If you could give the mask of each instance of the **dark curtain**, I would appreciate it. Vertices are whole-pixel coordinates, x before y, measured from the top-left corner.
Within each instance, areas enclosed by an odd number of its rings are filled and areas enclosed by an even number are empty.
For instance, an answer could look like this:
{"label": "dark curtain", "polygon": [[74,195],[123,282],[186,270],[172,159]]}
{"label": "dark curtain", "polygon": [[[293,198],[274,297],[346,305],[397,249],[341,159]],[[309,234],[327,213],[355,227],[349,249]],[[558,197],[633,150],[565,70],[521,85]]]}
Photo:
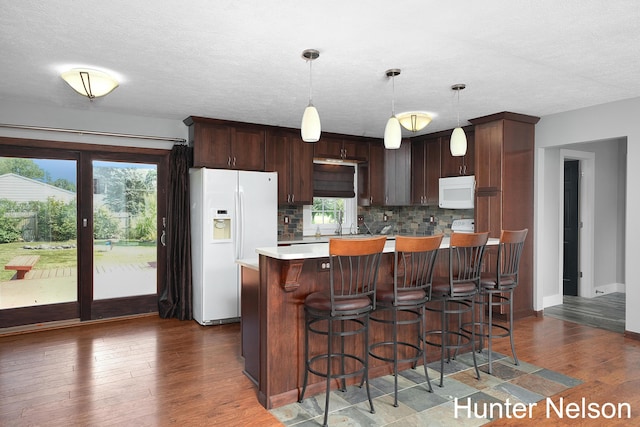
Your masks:
{"label": "dark curtain", "polygon": [[177,318],[181,320],[192,320],[192,281],[191,258],[189,168],[191,161],[191,149],[184,145],[175,145],[170,153],[169,168],[168,207],[166,233],[167,231],[167,277],[165,289],[161,294],[158,302],[160,318]]}

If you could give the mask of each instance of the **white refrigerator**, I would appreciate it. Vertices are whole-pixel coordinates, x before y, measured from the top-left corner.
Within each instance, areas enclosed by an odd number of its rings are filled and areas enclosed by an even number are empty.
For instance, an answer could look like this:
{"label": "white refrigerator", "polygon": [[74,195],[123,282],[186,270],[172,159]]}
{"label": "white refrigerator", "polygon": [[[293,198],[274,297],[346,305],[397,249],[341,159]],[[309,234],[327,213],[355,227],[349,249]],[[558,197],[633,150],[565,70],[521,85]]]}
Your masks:
{"label": "white refrigerator", "polygon": [[202,325],[210,325],[238,321],[240,317],[240,267],[235,263],[238,259],[257,260],[256,247],[277,247],[277,173],[210,169],[190,169],[191,238],[192,256],[193,318]]}

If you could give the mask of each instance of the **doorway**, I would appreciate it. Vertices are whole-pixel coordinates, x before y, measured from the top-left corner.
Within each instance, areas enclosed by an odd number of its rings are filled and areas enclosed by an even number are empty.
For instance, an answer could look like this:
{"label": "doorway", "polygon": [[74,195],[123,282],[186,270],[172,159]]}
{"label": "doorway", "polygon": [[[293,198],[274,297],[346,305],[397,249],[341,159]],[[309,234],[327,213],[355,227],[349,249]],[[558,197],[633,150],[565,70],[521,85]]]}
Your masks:
{"label": "doorway", "polygon": [[563,248],[563,295],[578,296],[579,270],[579,233],[580,223],[579,200],[580,162],[577,160],[564,160],[564,195]]}

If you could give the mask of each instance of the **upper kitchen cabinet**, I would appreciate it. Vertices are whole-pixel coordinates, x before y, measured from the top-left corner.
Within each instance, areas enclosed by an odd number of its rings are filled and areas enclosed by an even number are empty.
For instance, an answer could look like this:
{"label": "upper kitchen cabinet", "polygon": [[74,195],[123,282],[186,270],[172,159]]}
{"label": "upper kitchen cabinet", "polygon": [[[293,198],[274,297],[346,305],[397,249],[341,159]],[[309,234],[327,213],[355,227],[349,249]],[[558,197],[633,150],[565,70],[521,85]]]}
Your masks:
{"label": "upper kitchen cabinet", "polygon": [[385,188],[385,196],[384,205],[391,206],[406,206],[411,204],[411,142],[407,139],[403,139],[400,149],[384,149],[384,155],[385,159],[384,166]]}
{"label": "upper kitchen cabinet", "polygon": [[441,142],[442,138],[437,137],[428,139],[418,138],[411,141],[411,184],[412,204],[417,205],[432,205],[437,206],[439,198],[439,179],[441,175]]}
{"label": "upper kitchen cabinet", "polygon": [[361,206],[383,206],[385,197],[385,173],[384,169],[385,163],[385,151],[382,140],[370,140],[368,143],[361,143],[358,151],[361,155],[365,155],[364,150],[366,146],[366,161],[358,163],[358,204]]}
{"label": "upper kitchen cabinet", "polygon": [[441,177],[452,177],[464,175],[474,175],[474,159],[475,155],[474,131],[473,127],[469,126],[464,128],[467,139],[467,151],[465,156],[452,156],[449,148],[450,132],[449,132],[447,137],[441,137]]}
{"label": "upper kitchen cabinet", "polygon": [[278,172],[278,204],[300,205],[313,203],[313,166],[314,144],[303,142],[299,131],[283,129],[269,131],[266,155],[266,170]]}
{"label": "upper kitchen cabinet", "polygon": [[318,142],[314,144],[314,157],[320,159],[336,159],[347,160],[364,161],[366,160],[366,156],[363,151],[363,143],[355,137],[351,138],[337,134],[323,133]]}
{"label": "upper kitchen cabinet", "polygon": [[203,167],[221,169],[229,169],[265,171],[266,132],[264,127],[248,124],[197,117],[192,116],[183,121],[189,128],[189,140],[193,145],[194,167]]}

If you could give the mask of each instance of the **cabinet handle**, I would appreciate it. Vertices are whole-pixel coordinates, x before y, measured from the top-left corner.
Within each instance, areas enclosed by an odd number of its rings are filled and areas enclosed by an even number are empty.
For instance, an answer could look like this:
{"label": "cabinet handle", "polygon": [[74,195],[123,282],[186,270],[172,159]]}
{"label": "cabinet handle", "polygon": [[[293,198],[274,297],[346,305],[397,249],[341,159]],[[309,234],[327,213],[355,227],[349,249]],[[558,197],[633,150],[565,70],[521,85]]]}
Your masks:
{"label": "cabinet handle", "polygon": [[467,166],[465,165],[467,164],[463,165],[463,170],[465,176],[467,172]]}
{"label": "cabinet handle", "polygon": [[287,196],[287,203],[290,203],[291,196],[289,193]]}
{"label": "cabinet handle", "polygon": [[236,165],[236,158],[234,155],[233,160],[233,167],[237,166]]}
{"label": "cabinet handle", "polygon": [[292,194],[291,197],[291,203],[294,203],[295,201],[295,194]]}
{"label": "cabinet handle", "polygon": [[231,158],[229,155],[228,160],[228,167],[232,166],[231,165]]}
{"label": "cabinet handle", "polygon": [[371,195],[370,200],[370,204],[373,204],[373,198]]}

